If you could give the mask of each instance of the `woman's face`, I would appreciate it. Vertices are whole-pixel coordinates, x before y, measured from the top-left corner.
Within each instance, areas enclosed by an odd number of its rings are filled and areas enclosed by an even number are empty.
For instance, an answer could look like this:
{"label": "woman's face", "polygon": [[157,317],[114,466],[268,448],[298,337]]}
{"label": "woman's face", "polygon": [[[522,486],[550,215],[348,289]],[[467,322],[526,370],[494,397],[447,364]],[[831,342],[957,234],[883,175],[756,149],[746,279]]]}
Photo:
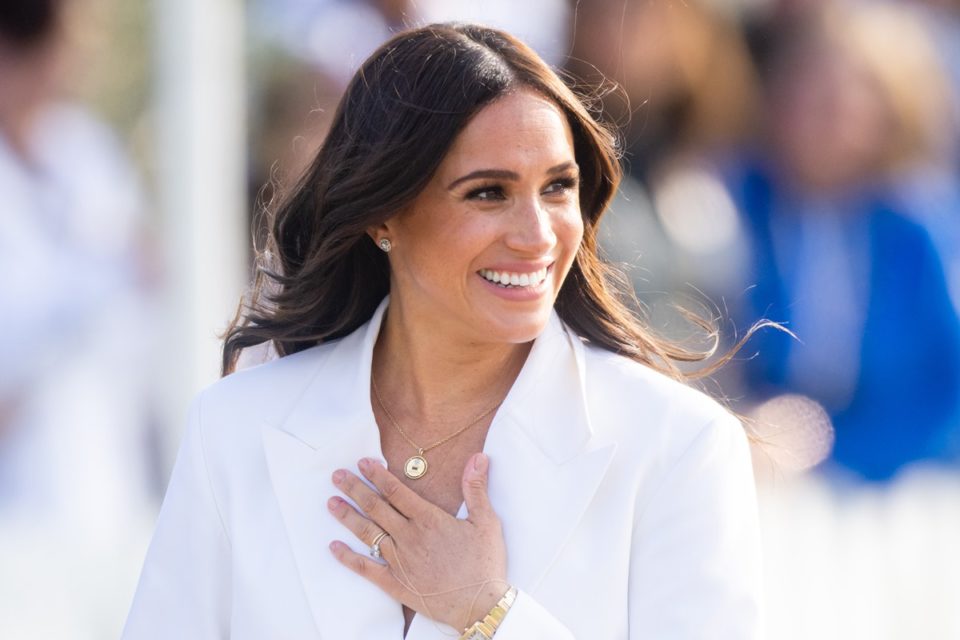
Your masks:
{"label": "woman's face", "polygon": [[565,116],[554,103],[531,91],[520,91],[501,98],[481,110],[455,140],[432,179],[407,210],[390,219],[376,234],[391,239],[391,305],[406,320],[472,343],[495,342],[524,343],[536,338],[546,325],[561,286],[571,266],[584,233],[578,193],[579,173],[575,160],[572,135]]}

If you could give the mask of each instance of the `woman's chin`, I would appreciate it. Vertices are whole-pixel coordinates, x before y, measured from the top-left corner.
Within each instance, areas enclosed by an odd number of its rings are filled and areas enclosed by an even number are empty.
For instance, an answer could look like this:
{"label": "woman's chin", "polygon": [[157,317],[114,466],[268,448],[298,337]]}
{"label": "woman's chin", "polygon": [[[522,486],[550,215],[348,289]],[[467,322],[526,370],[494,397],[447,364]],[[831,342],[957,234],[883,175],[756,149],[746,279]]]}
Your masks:
{"label": "woman's chin", "polygon": [[494,314],[492,310],[487,313],[487,321],[481,332],[496,342],[512,344],[524,344],[536,339],[544,330],[549,322],[553,307],[546,307],[522,312],[515,311],[498,314]]}

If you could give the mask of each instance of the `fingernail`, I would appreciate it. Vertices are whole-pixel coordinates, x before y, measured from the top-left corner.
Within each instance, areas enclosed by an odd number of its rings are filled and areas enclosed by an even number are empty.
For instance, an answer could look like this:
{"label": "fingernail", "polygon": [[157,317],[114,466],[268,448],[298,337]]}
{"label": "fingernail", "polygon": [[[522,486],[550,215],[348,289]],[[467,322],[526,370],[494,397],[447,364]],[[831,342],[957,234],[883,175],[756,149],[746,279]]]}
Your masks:
{"label": "fingernail", "polygon": [[328,499],[328,510],[334,511],[339,508],[343,501],[341,498],[335,496]]}
{"label": "fingernail", "polygon": [[482,453],[480,453],[475,456],[474,461],[474,469],[478,472],[483,472],[486,467],[486,456]]}
{"label": "fingernail", "polygon": [[342,544],[338,541],[334,541],[329,544],[330,551],[336,552],[340,549],[341,549]]}
{"label": "fingernail", "polygon": [[333,480],[335,484],[339,484],[344,480],[346,476],[346,472],[341,469],[337,469],[333,474]]}
{"label": "fingernail", "polygon": [[375,462],[371,459],[366,457],[359,460],[358,465],[360,469],[365,471],[369,469]]}

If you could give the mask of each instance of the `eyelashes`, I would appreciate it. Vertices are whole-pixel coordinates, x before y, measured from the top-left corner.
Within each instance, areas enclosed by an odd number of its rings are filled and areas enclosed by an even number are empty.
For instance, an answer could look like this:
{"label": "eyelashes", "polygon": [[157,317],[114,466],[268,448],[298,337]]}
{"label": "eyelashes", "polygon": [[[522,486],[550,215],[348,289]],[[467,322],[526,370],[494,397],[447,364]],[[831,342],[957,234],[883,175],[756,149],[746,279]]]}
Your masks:
{"label": "eyelashes", "polygon": [[[496,183],[491,183],[478,186],[471,190],[465,195],[465,199],[485,202],[502,200],[506,199],[506,191],[503,185]],[[571,175],[561,177],[554,180],[549,183],[543,192],[546,195],[563,195],[579,186],[579,178]]]}
{"label": "eyelashes", "polygon": [[579,186],[579,180],[572,176],[566,176],[558,179],[552,182],[549,186],[559,186],[563,190],[569,190]]}
{"label": "eyelashes", "polygon": [[492,184],[477,187],[466,194],[465,198],[468,200],[491,201],[504,199],[505,195],[502,188],[498,185]]}

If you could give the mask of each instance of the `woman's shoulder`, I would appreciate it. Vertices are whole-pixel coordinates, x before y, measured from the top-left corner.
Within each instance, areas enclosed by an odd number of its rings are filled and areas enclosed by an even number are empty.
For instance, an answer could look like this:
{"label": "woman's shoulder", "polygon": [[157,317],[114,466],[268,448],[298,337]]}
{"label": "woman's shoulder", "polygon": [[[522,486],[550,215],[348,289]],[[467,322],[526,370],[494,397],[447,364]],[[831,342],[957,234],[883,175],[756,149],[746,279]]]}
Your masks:
{"label": "woman's shoulder", "polygon": [[205,433],[218,428],[228,430],[230,436],[234,437],[245,428],[278,423],[306,390],[311,381],[316,377],[338,342],[334,341],[312,347],[296,353],[281,357],[237,371],[218,380],[201,391],[196,398]]}
{"label": "woman's shoulder", "polygon": [[[751,458],[748,434],[738,418],[719,401],[704,392],[641,363],[596,347],[585,346],[586,391],[593,437],[600,442],[616,444],[615,464],[623,486],[632,487],[636,494],[637,504],[649,504],[657,492],[668,492],[671,500],[679,500],[682,493],[688,489],[695,492],[708,485],[725,486],[734,481],[741,487],[750,486]],[[684,490],[680,487],[691,474],[698,478]]]}
{"label": "woman's shoulder", "polygon": [[619,442],[634,440],[641,446],[648,446],[653,442],[667,449],[677,448],[681,450],[707,431],[720,430],[733,433],[735,438],[746,438],[743,428],[737,417],[719,401],[704,391],[656,370],[648,365],[595,346],[585,345],[586,390],[591,410],[592,426],[598,434],[605,434]]}

